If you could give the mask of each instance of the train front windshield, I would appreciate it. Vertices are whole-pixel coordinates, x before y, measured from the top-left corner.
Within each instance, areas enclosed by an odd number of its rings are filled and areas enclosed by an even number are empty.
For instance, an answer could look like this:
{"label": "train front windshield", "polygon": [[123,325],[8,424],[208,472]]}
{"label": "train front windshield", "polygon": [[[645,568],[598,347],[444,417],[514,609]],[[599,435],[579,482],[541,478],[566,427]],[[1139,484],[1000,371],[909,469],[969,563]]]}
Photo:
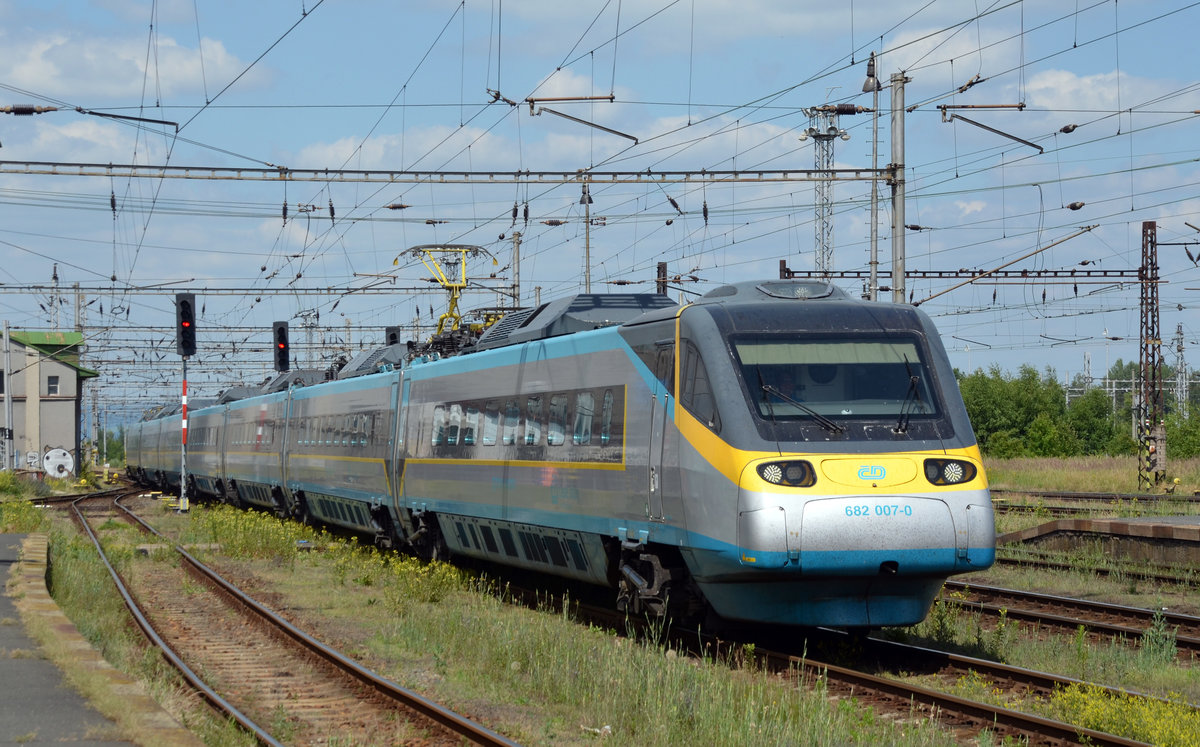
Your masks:
{"label": "train front windshield", "polygon": [[763,335],[759,336],[737,336],[732,341],[743,379],[760,416],[773,421],[825,420],[836,424],[848,420],[875,419],[924,419],[938,416],[940,406],[921,345],[915,337],[901,336],[823,339]]}

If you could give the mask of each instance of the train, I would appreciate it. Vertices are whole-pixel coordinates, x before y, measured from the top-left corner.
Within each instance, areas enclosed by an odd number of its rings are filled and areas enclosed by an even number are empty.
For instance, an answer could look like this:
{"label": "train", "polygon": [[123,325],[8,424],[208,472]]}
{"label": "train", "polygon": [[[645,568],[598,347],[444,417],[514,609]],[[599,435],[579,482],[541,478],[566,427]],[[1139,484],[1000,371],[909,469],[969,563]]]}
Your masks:
{"label": "train", "polygon": [[989,568],[995,561],[994,513],[979,450],[947,355],[930,317],[914,306],[859,300],[831,284],[806,279],[727,283],[685,304],[657,294],[581,294],[510,312],[456,353],[404,343],[362,352],[338,371],[285,373],[257,388],[235,388],[188,411],[186,472],[181,469],[181,412],[146,419],[126,429],[127,474],[143,484],[178,491],[184,473],[189,495],[247,506],[367,534],[381,547],[401,549],[428,559],[462,558],[549,574],[607,589],[613,604],[626,613],[778,625],[868,629],[923,621],[946,577]]}

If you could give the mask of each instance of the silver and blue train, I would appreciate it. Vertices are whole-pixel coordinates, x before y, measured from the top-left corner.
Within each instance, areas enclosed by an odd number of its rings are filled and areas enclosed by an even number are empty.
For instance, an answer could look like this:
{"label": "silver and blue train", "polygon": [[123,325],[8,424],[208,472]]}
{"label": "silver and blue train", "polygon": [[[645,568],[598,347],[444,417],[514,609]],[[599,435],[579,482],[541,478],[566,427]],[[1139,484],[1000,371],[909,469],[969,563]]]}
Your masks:
{"label": "silver and blue train", "polygon": [[[459,355],[416,354],[399,345],[365,353],[325,382],[297,376],[190,411],[187,474],[190,494],[270,509],[282,514],[371,534],[380,546],[403,548],[430,559],[457,556],[548,573],[614,589],[618,608],[684,618],[714,614],[726,620],[813,626],[875,627],[920,622],[947,576],[991,567],[995,551],[994,515],[980,454],[945,351],[929,318],[913,306],[862,302],[825,283],[783,280],[722,286],[684,306],[656,294],[581,295],[509,313]],[[181,417],[176,413],[140,422],[127,431],[127,462],[134,479],[169,489],[179,487]]]}

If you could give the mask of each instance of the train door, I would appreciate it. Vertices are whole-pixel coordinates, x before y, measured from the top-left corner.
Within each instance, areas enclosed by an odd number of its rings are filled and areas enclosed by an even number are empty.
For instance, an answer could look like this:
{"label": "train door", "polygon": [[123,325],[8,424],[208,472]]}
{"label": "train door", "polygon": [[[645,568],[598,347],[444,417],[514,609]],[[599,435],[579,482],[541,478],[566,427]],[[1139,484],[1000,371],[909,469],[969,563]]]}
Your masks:
{"label": "train door", "polygon": [[389,477],[391,483],[395,512],[402,515],[403,499],[403,482],[406,454],[405,433],[410,394],[410,380],[402,375],[394,379],[391,386],[391,404],[395,419],[392,440],[389,444],[392,468]]}
{"label": "train door", "polygon": [[665,521],[663,498],[667,483],[664,471],[664,456],[666,449],[673,394],[675,345],[672,339],[656,343],[654,366],[655,379],[651,402],[648,455],[647,516],[652,521]]}

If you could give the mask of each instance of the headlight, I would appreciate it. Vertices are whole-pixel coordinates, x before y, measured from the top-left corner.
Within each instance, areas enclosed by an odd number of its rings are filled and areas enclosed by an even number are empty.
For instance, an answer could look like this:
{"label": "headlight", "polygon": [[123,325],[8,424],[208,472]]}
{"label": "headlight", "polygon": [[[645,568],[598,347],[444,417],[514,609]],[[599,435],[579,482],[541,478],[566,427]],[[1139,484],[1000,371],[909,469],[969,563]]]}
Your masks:
{"label": "headlight", "polygon": [[976,477],[977,469],[973,464],[967,461],[951,459],[927,459],[924,463],[924,470],[927,480],[934,485],[949,485],[969,482]]}
{"label": "headlight", "polygon": [[815,471],[809,462],[800,460],[764,463],[757,466],[757,470],[760,477],[765,481],[771,484],[792,487],[812,487],[816,481]]}

